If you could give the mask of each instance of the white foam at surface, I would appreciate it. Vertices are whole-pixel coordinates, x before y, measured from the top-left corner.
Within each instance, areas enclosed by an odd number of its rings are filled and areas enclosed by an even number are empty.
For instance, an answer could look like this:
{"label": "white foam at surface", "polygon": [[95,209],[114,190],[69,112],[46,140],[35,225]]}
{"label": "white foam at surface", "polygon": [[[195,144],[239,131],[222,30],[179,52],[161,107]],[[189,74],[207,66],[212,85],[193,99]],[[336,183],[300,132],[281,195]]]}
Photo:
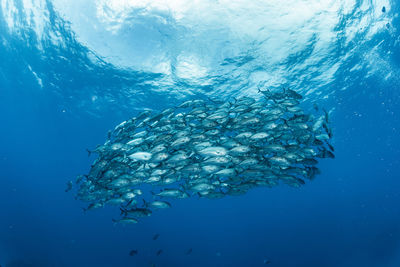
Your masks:
{"label": "white foam at surface", "polygon": [[[233,82],[230,87],[221,85],[214,92],[230,94],[230,90],[240,90],[241,94],[252,93],[261,84],[273,87],[288,85],[301,92],[309,94],[334,81],[336,73],[348,58],[367,41],[384,29],[391,19],[387,14],[391,9],[389,0],[361,1],[360,6],[356,0],[328,1],[310,0],[289,0],[284,3],[278,0],[197,1],[187,0],[100,0],[96,1],[56,0],[52,2],[55,8],[70,25],[78,40],[102,58],[118,67],[164,74],[158,85],[170,89],[177,81],[184,80],[187,84],[201,86],[213,85],[213,77],[222,77]],[[20,27],[32,27],[38,38],[38,47],[45,38],[56,44],[63,42],[56,32],[49,31],[49,16],[44,0],[22,0],[22,9],[18,8],[12,0],[1,0],[1,8],[9,30],[18,34]],[[343,44],[349,46],[348,53],[337,54],[338,36],[344,36]],[[303,81],[308,81],[316,87],[310,88],[295,88]],[[364,57],[370,61],[364,65],[371,66],[375,63],[372,57]],[[176,90],[191,92],[190,88],[182,88]],[[345,23],[344,28],[338,30],[339,23]],[[381,12],[384,5],[387,13]],[[374,72],[379,68],[370,67]],[[21,22],[20,16],[26,20]]]}

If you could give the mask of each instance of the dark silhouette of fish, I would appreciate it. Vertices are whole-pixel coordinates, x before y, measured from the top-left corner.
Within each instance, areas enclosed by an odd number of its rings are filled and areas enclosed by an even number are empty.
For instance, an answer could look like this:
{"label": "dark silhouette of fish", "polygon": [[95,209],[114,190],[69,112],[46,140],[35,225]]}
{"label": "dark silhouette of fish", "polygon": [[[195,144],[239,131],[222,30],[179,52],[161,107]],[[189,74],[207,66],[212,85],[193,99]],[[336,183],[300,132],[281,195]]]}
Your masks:
{"label": "dark silhouette of fish", "polygon": [[185,253],[187,255],[191,254],[192,252],[192,248],[188,249]]}
{"label": "dark silhouette of fish", "polygon": [[158,256],[164,251],[160,249],[160,250],[157,251],[156,255]]}
{"label": "dark silhouette of fish", "polygon": [[157,240],[159,236],[159,234],[156,234],[153,236],[153,240]]}
{"label": "dark silhouette of fish", "polygon": [[138,250],[131,250],[129,253],[130,256],[134,256],[138,254]]}

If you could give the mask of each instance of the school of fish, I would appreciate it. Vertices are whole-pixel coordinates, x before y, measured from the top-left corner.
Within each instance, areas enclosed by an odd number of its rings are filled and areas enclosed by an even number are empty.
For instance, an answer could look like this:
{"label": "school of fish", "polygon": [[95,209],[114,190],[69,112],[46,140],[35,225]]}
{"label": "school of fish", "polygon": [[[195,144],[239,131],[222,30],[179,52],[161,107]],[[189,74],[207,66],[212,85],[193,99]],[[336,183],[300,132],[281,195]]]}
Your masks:
{"label": "school of fish", "polygon": [[89,152],[98,155],[87,175],[77,176],[77,198],[89,204],[84,210],[100,208],[106,205],[120,206],[121,217],[112,221],[126,224],[137,223],[140,218],[150,216],[154,210],[171,208],[170,199],[180,199],[196,196],[204,198],[217,198],[244,194],[250,189],[261,186],[270,187],[283,183],[295,187],[303,186],[306,179],[311,180],[320,172],[316,166],[319,158],[334,158],[334,149],[330,143],[332,132],[329,126],[329,113],[324,111],[317,115],[319,111],[316,107],[316,114],[306,113],[300,104],[302,96],[291,89],[284,89],[280,92],[258,91],[264,95],[259,98],[243,97],[226,102],[209,100],[189,100],[174,108],[169,108],[157,113],[146,110],[136,116],[122,123],[109,133],[109,137],[106,143]]}

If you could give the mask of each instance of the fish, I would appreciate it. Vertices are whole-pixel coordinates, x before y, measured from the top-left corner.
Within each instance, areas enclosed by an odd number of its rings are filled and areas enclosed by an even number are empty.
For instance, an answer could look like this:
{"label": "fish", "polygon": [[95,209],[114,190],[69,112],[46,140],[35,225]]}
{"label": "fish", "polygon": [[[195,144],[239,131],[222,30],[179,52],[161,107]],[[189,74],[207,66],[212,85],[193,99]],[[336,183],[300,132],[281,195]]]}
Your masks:
{"label": "fish", "polygon": [[205,165],[201,167],[202,171],[205,173],[209,174],[214,173],[220,170],[220,167],[217,165],[207,164],[209,165]]}
{"label": "fish", "polygon": [[161,249],[157,251],[156,254],[158,257],[161,253],[162,255],[163,250]]}
{"label": "fish", "polygon": [[104,203],[106,204],[113,205],[117,205],[117,206],[125,202],[126,200],[122,198],[113,198],[108,200]]}
{"label": "fish", "polygon": [[237,174],[237,173],[236,169],[232,168],[227,168],[229,169],[223,169],[215,173],[214,174],[214,175],[227,177],[234,176]]}
{"label": "fish", "polygon": [[142,138],[136,138],[134,139],[133,139],[128,142],[127,141],[127,145],[133,146],[137,146],[141,144],[146,140]]}
{"label": "fish", "polygon": [[103,207],[104,204],[102,203],[91,203],[87,208],[83,208],[84,213],[85,212],[89,210],[97,209]]}
{"label": "fish", "polygon": [[139,208],[135,207],[137,208],[127,209],[120,208],[121,214],[122,215],[129,218],[138,218],[150,216],[152,213],[153,212],[149,209],[145,208]]}
{"label": "fish", "polygon": [[238,146],[233,148],[229,150],[229,154],[234,155],[243,155],[251,151],[250,147],[242,145],[240,146]]}
{"label": "fish", "polygon": [[178,162],[181,161],[188,159],[191,155],[189,155],[185,152],[180,151],[176,154],[175,154],[168,159],[167,162],[172,163]]}
{"label": "fish", "polygon": [[231,161],[229,157],[213,157],[206,159],[204,162],[204,164],[212,164],[221,165],[225,165],[231,162]]}
{"label": "fish", "polygon": [[115,223],[128,224],[134,224],[138,223],[137,219],[133,218],[123,217],[125,218],[117,219],[113,219],[111,220]]}
{"label": "fish", "polygon": [[227,154],[227,150],[223,147],[218,147],[214,146],[212,147],[208,147],[203,149],[199,151],[199,154],[203,156],[211,156],[209,157],[223,156]]}
{"label": "fish", "polygon": [[263,262],[263,264],[265,264],[266,265],[271,263],[271,261],[267,259],[266,258]]}
{"label": "fish", "polygon": [[157,240],[158,239],[160,235],[159,234],[155,234],[152,239],[155,240]]}
{"label": "fish", "polygon": [[275,164],[279,166],[289,166],[291,165],[289,161],[286,158],[282,157],[275,156],[270,158],[269,157],[269,161],[273,164]]}
{"label": "fish", "polygon": [[114,180],[112,180],[109,184],[109,186],[114,188],[118,188],[126,186],[130,184],[130,181],[127,179],[122,178],[118,178]]}
{"label": "fish", "polygon": [[192,190],[195,191],[203,191],[212,190],[216,187],[215,186],[205,183],[200,183],[195,185],[189,188]]}
{"label": "fish", "polygon": [[123,194],[122,197],[127,200],[130,200],[136,197],[136,194],[132,192],[127,192]]}
{"label": "fish", "polygon": [[159,176],[152,176],[147,179],[143,181],[146,183],[156,183],[160,181],[161,181],[161,177]]}
{"label": "fish", "polygon": [[160,192],[161,193],[155,194],[158,196],[163,197],[180,198],[184,198],[187,194],[185,192],[178,189],[165,189]]}
{"label": "fish", "polygon": [[130,159],[138,161],[147,161],[151,159],[152,155],[152,153],[146,152],[135,152],[128,156]]}
{"label": "fish", "polygon": [[250,135],[250,139],[257,140],[259,140],[267,138],[270,135],[266,132],[260,132],[255,134],[251,136]]}
{"label": "fish", "polygon": [[206,142],[196,143],[194,145],[194,149],[197,151],[201,151],[212,146],[212,143],[208,141],[204,141]]}
{"label": "fish", "polygon": [[301,95],[293,90],[286,88],[285,90],[285,94],[290,98],[294,99],[299,100],[303,98],[302,95]]}
{"label": "fish", "polygon": [[130,256],[134,256],[138,254],[138,250],[131,250],[129,253]]}
{"label": "fish", "polygon": [[151,151],[149,152],[154,154],[162,152],[166,150],[166,146],[164,144],[161,144],[157,145],[150,150]]}
{"label": "fish", "polygon": [[239,139],[244,139],[249,138],[254,135],[252,132],[243,132],[239,134],[234,138]]}
{"label": "fish", "polygon": [[[271,187],[281,185],[300,187],[316,178],[322,172],[318,167],[319,161],[335,158],[333,145],[332,120],[332,110],[328,111],[322,108],[307,110],[302,105],[303,97],[299,92],[289,88],[259,88],[258,92],[260,97],[239,97],[231,99],[190,99],[174,107],[170,106],[160,112],[153,110],[144,110],[132,118],[128,118],[110,131],[104,143],[92,150],[88,150],[89,155],[95,153],[96,157],[90,167],[88,174],[78,176],[76,180],[76,198],[88,204],[84,211],[101,208],[106,205],[119,206],[121,218],[113,219],[115,223],[133,224],[151,215],[157,210],[171,208],[171,204],[164,199],[183,199],[191,197],[215,199],[246,194],[250,190],[257,187]],[[66,191],[72,190],[72,183],[68,182]]]}
{"label": "fish", "polygon": [[179,138],[170,144],[171,147],[176,147],[181,146],[189,142],[192,139],[189,137],[185,136],[180,138]]}
{"label": "fish", "polygon": [[171,206],[171,204],[165,201],[153,201],[149,203],[146,203],[146,206],[152,208],[157,209],[161,209],[170,208]]}

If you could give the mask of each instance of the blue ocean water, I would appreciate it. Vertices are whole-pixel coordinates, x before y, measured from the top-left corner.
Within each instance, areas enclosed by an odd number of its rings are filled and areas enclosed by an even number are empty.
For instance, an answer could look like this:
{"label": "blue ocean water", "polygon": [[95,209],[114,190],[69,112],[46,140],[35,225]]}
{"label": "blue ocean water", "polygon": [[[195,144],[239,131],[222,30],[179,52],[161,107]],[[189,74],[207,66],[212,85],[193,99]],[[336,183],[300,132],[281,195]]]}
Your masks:
{"label": "blue ocean water", "polygon": [[[0,266],[153,266],[356,266],[400,266],[400,34],[399,3],[390,0],[294,1],[176,1],[122,1],[2,0],[0,7]],[[254,189],[245,195],[214,200],[194,198],[174,201],[171,209],[161,211],[135,225],[115,225],[110,221],[119,212],[108,207],[83,214],[84,203],[74,199],[74,193],[64,193],[66,182],[88,171],[95,157],[88,157],[86,150],[104,142],[110,129],[144,109],[161,110],[189,99],[212,97],[222,99],[255,94],[260,87],[271,89],[289,87],[305,96],[304,106],[311,108],[314,103],[331,111],[331,124],[334,135],[335,159],[323,160],[318,164],[322,173],[314,180],[299,188],[284,186]],[[138,250],[137,256],[128,255],[132,249]],[[192,254],[185,254],[191,248]]]}

